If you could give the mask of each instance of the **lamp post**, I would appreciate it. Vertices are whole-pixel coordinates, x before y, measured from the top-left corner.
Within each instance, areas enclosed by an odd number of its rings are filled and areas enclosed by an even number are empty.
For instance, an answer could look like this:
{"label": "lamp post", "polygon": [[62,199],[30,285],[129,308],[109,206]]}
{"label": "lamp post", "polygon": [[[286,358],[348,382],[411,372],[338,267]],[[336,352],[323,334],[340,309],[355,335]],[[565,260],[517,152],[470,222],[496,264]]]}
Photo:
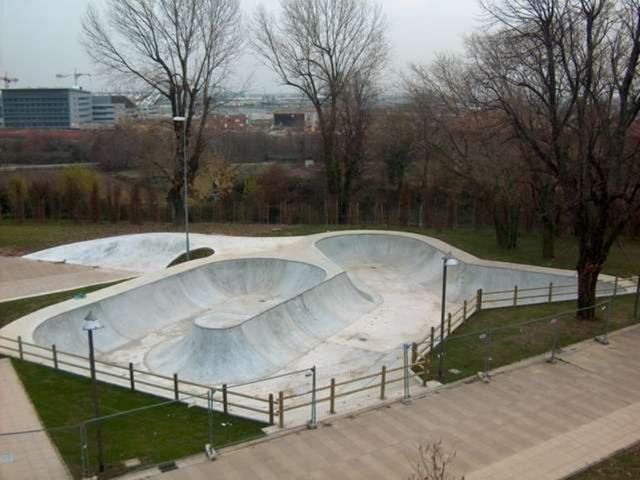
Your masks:
{"label": "lamp post", "polygon": [[444,342],[445,320],[446,299],[447,277],[447,268],[459,265],[459,261],[449,253],[443,257],[443,276],[442,293],[441,314],[440,335],[439,352],[438,375],[439,382],[443,380],[443,364]]}
{"label": "lamp post", "polygon": [[182,127],[183,171],[183,199],[185,223],[186,247],[186,260],[190,261],[189,230],[188,198],[188,183],[187,160],[187,125],[186,118],[181,116],[177,116],[173,118],[174,123],[181,123]]}
{"label": "lamp post", "polygon": [[[96,376],[95,359],[93,337],[93,331],[103,328],[103,325],[93,314],[90,310],[84,319],[83,330],[88,331],[89,354],[91,378],[92,382],[92,399],[94,411],[94,418],[100,418],[100,411]],[[102,446],[100,423],[97,420],[96,425],[96,441],[98,456],[99,468],[99,472],[104,472],[104,458]]]}

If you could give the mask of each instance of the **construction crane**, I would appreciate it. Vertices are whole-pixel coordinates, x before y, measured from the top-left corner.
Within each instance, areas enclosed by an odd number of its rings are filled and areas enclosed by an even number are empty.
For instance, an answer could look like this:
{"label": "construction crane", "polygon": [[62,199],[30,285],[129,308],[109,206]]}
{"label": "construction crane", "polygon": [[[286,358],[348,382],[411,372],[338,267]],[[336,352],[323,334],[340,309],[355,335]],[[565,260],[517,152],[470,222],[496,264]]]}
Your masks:
{"label": "construction crane", "polygon": [[78,79],[84,76],[88,76],[91,77],[91,74],[87,73],[79,73],[76,68],[73,74],[60,74],[60,73],[55,75],[56,78],[64,78],[73,77],[74,79],[74,87],[78,85]]}
{"label": "construction crane", "polygon": [[11,85],[11,83],[16,83],[20,79],[16,78],[11,78],[7,75],[9,74],[5,72],[5,73],[4,77],[0,77],[0,81],[4,81],[5,89],[9,89]]}

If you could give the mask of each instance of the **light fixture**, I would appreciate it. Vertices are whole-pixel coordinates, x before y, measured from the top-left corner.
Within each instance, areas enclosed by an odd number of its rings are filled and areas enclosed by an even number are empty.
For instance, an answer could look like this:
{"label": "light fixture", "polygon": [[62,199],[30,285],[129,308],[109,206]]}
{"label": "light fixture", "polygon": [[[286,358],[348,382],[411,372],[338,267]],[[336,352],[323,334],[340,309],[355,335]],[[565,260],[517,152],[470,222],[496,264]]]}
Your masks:
{"label": "light fixture", "polygon": [[98,330],[103,328],[105,326],[93,315],[92,311],[88,311],[90,312],[85,316],[83,325],[82,329],[86,331],[93,331]]}

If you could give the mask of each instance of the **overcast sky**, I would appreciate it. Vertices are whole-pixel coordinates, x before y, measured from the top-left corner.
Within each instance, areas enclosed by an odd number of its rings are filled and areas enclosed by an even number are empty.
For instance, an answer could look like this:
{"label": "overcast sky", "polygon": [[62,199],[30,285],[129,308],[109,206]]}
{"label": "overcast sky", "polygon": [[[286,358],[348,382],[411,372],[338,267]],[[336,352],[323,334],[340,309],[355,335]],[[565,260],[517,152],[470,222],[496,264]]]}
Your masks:
{"label": "overcast sky", "polygon": [[[97,74],[98,68],[92,64],[80,43],[82,18],[89,2],[105,0],[0,0],[0,73],[8,72],[10,77],[19,77],[18,87],[56,86],[72,86],[73,79],[55,79],[56,73],[72,73],[76,68],[81,72],[93,73],[93,77],[81,79],[80,84],[88,90],[109,90],[109,85]],[[477,0],[381,0],[389,25],[389,35],[392,46],[392,58],[388,76],[389,80],[410,62],[428,62],[438,52],[458,52],[462,50],[463,36],[478,25],[480,12]],[[249,51],[238,64],[235,72],[238,79],[251,78],[250,88],[256,93],[280,91],[277,79],[254,58]],[[245,16],[249,17],[260,3],[276,6],[278,0],[240,0]]]}

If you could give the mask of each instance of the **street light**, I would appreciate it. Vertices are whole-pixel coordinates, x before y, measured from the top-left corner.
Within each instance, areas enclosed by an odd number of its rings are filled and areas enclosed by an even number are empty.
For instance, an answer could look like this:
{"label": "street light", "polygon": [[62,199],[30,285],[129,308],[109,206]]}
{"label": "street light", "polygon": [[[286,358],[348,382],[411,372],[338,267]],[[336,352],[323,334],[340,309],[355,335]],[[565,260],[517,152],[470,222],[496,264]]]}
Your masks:
{"label": "street light", "polygon": [[184,210],[185,224],[186,246],[186,260],[190,261],[189,230],[188,200],[188,184],[187,161],[187,127],[186,118],[181,116],[175,116],[173,119],[174,123],[182,123],[183,157],[183,196]]}
{"label": "street light", "polygon": [[440,382],[443,378],[443,353],[444,341],[445,319],[446,299],[447,277],[447,268],[457,266],[459,261],[449,253],[443,257],[443,277],[442,294],[441,313],[440,336],[439,353],[438,376]]}
{"label": "street light", "polygon": [[[89,352],[90,367],[92,384],[92,398],[95,418],[100,418],[100,413],[97,384],[95,362],[93,335],[94,331],[103,328],[102,324],[93,314],[90,310],[84,319],[82,329],[88,332]],[[96,441],[98,454],[99,468],[99,472],[104,472],[104,458],[102,446],[100,423],[97,420],[96,425]]]}

